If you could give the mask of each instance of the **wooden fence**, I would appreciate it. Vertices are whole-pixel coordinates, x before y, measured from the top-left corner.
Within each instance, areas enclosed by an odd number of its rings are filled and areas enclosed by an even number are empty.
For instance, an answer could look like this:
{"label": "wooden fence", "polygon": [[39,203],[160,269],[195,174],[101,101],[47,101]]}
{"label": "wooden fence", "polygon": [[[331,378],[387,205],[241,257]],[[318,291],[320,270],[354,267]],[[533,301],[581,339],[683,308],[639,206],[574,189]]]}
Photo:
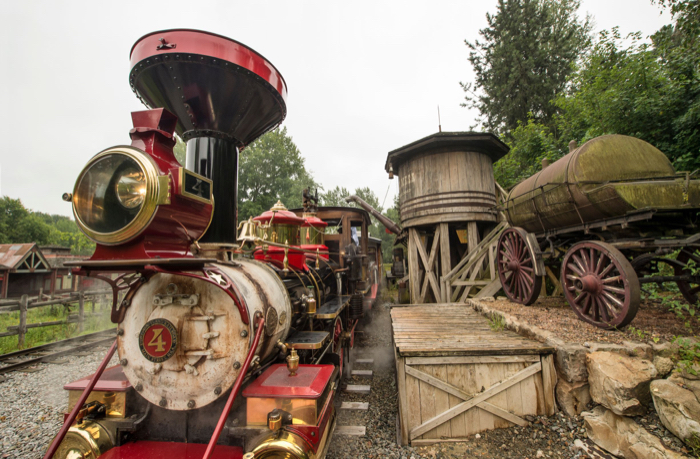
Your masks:
{"label": "wooden fence", "polygon": [[[25,336],[28,329],[75,323],[77,323],[79,332],[83,332],[85,319],[85,302],[92,302],[92,315],[103,315],[103,311],[95,313],[95,303],[105,304],[113,292],[106,290],[96,291],[74,292],[59,297],[47,298],[41,294],[37,297],[31,297],[24,295],[18,299],[0,300],[0,315],[19,311],[19,324],[14,326],[8,326],[6,332],[0,332],[0,338],[18,335],[18,348],[23,349],[25,342]],[[78,303],[78,313],[69,315],[63,320],[35,323],[27,323],[28,310],[47,306],[60,305],[69,306],[68,305]]]}

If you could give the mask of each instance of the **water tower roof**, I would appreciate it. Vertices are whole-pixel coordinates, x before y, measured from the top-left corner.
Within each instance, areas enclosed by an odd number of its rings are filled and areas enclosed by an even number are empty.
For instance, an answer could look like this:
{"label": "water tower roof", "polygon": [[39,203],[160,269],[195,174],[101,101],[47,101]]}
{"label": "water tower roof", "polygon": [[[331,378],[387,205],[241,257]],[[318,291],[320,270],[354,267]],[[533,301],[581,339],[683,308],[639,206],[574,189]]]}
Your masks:
{"label": "water tower roof", "polygon": [[399,148],[389,152],[387,158],[385,165],[385,169],[388,173],[390,166],[393,166],[394,172],[398,174],[398,166],[414,155],[437,150],[462,150],[479,152],[488,156],[494,162],[495,162],[509,152],[509,147],[494,134],[485,132],[439,132],[418,140]]}

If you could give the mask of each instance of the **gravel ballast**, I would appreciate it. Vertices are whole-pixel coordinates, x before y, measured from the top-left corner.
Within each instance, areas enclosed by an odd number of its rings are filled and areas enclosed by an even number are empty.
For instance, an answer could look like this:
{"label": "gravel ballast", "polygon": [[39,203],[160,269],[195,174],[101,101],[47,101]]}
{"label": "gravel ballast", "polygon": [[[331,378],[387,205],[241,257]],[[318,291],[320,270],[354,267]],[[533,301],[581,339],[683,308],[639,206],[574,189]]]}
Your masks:
{"label": "gravel ballast", "polygon": [[[63,413],[67,406],[68,397],[63,385],[94,373],[107,351],[108,347],[98,347],[92,355],[84,356],[70,355],[66,357],[70,362],[63,364],[38,364],[39,371],[25,373],[19,371],[3,374],[6,380],[0,384],[0,459],[29,459],[42,458],[48,445],[62,425]],[[110,361],[110,366],[118,364],[117,355]]]}
{"label": "gravel ballast", "polygon": [[[352,359],[369,358],[375,361],[371,364],[354,365],[354,369],[373,370],[373,378],[354,377],[346,383],[372,386],[369,395],[341,393],[336,402],[338,425],[366,427],[366,434],[362,437],[333,435],[327,459],[389,458],[404,459],[461,458],[581,458],[589,457],[574,445],[575,440],[587,442],[582,417],[569,418],[560,413],[551,417],[528,417],[529,426],[494,430],[471,436],[465,442],[443,443],[422,447],[401,446],[397,444],[397,390],[395,380],[395,363],[391,343],[390,304],[375,307],[372,323],[364,326],[362,333],[358,334],[355,348],[352,352]],[[67,364],[40,364],[41,371],[29,373],[15,372],[4,375],[7,379],[0,383],[0,459],[40,459],[61,425],[68,398],[62,385],[93,373],[107,350],[103,347],[84,357],[70,356]],[[339,410],[343,401],[369,402],[369,410]],[[657,420],[648,415],[644,421],[662,437],[669,436]],[[117,364],[116,355],[110,365]],[[677,451],[680,445],[673,445]]]}

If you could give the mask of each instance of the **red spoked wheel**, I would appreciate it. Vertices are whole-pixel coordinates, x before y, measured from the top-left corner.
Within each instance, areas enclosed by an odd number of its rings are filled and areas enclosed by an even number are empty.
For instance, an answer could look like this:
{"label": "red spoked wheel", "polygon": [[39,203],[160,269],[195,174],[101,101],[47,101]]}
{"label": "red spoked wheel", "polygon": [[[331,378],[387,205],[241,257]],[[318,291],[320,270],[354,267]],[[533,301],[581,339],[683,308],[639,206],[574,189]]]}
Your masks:
{"label": "red spoked wheel", "polygon": [[566,299],[574,311],[582,320],[603,329],[612,329],[624,327],[632,321],[636,315],[640,301],[640,286],[638,277],[631,264],[619,250],[608,244],[596,241],[587,241],[575,244],[567,252],[562,263],[560,278]]}
{"label": "red spoked wheel", "polygon": [[[674,266],[675,276],[683,276],[692,275],[692,270],[700,270],[700,247],[684,247],[679,253],[676,260],[682,264]],[[692,305],[697,304],[700,299],[700,275],[696,281],[688,281],[690,280],[677,281],[677,285],[684,298]],[[693,269],[689,269],[689,264],[693,264]]]}
{"label": "red spoked wheel", "polygon": [[527,305],[534,303],[540,294],[542,283],[542,276],[535,276],[535,267],[536,261],[526,242],[526,232],[520,228],[509,228],[502,233],[499,239],[497,259],[498,271],[502,287],[506,295],[511,301]]}

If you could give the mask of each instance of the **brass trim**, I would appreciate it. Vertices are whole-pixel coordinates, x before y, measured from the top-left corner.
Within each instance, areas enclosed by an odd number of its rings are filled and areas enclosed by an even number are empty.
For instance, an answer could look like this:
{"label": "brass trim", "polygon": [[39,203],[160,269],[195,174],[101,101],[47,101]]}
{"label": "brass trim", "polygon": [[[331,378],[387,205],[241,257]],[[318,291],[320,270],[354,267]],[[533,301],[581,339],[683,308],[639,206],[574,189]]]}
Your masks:
{"label": "brass trim", "polygon": [[[294,349],[306,349],[313,350],[322,348],[324,344],[330,336],[329,332],[321,331],[303,331],[297,333],[288,339],[287,344],[288,347]],[[296,339],[300,341],[293,341]]]}
{"label": "brass trim", "polygon": [[[279,430],[261,442],[258,446],[253,449],[254,457],[262,459],[284,457],[292,459],[316,459],[317,457],[307,445],[305,441],[295,434],[284,430]],[[285,456],[280,456],[281,452]]]}
{"label": "brass trim", "polygon": [[157,177],[158,183],[158,188],[159,192],[157,200],[157,205],[167,205],[171,204],[171,184],[170,175],[160,175]]}
{"label": "brass trim", "polygon": [[211,225],[213,221],[213,217],[215,210],[215,199],[213,195],[211,197],[211,203],[210,203],[212,208],[209,221],[205,229],[195,241],[196,242],[198,242],[207,232]]}
{"label": "brass trim", "polygon": [[[103,454],[114,446],[110,436],[106,429],[98,423],[89,421],[85,421],[84,423],[70,427],[64,439],[58,448],[54,457],[74,457],[97,458]],[[76,453],[81,456],[75,456]]]}
{"label": "brass trim", "polygon": [[[105,245],[118,245],[136,237],[146,229],[155,215],[158,205],[158,200],[162,193],[156,165],[152,158],[142,150],[129,146],[115,146],[102,151],[89,160],[80,173],[74,185],[73,198],[73,213],[79,227],[87,237],[97,243]],[[123,155],[135,161],[144,173],[146,180],[146,191],[144,202],[135,218],[120,230],[109,233],[102,233],[92,230],[80,217],[76,209],[77,205],[81,198],[77,193],[79,185],[86,171],[98,161],[109,155]]]}
{"label": "brass trim", "polygon": [[[195,200],[201,202],[213,205],[213,184],[212,180],[188,170],[183,167],[178,168],[179,179],[178,194],[184,197]],[[210,192],[209,195],[209,199],[203,198],[194,194],[187,192],[184,187],[185,179],[185,174],[193,176],[205,182],[209,183],[209,188]]]}

